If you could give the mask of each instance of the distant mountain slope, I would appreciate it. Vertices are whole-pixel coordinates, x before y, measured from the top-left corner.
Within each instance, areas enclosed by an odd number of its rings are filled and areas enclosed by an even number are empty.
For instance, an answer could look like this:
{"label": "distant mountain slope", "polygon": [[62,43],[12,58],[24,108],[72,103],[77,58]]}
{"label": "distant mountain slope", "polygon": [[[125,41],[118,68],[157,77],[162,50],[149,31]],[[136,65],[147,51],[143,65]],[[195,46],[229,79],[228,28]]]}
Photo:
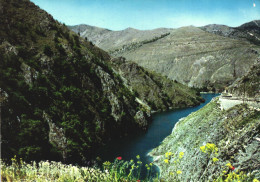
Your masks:
{"label": "distant mountain slope", "polygon": [[174,108],[178,108],[197,105],[202,101],[202,98],[198,96],[199,94],[195,90],[191,89],[186,86],[175,81],[170,80],[163,76],[154,72],[151,72],[135,63],[126,60],[122,57],[116,58],[111,60],[112,65],[115,69],[124,79],[126,84],[136,93],[137,97],[150,106],[152,110],[156,111],[159,110],[166,110]]}
{"label": "distant mountain slope", "polygon": [[256,64],[254,64],[246,74],[240,78],[237,79],[232,85],[227,88],[228,93],[231,94],[232,94],[233,97],[237,97],[243,99],[244,97],[246,98],[250,98],[254,100],[260,101],[260,59],[259,59]]}
{"label": "distant mountain slope", "polygon": [[124,30],[120,31],[113,31],[105,29],[87,25],[76,25],[74,26],[68,26],[68,28],[77,33],[81,33],[80,34],[81,37],[86,38],[91,41],[97,46],[107,51],[110,51],[121,47],[126,44],[136,43],[140,41],[145,41],[143,40],[151,39],[157,36],[161,36],[163,34],[168,33],[171,29],[164,28],[160,28],[152,30],[144,30],[144,31],[131,28],[128,28]]}
{"label": "distant mountain slope", "polygon": [[[127,30],[136,33],[131,34],[131,41],[125,39],[129,35],[126,30],[122,31],[110,31],[110,34],[118,35],[112,38],[103,36],[99,37],[104,40],[98,39],[107,43],[105,44],[97,43],[97,45],[106,50],[114,57],[122,56],[126,58],[126,60],[133,61],[148,69],[164,75],[171,79],[192,87],[203,88],[207,90],[213,90],[221,91],[239,77],[245,74],[260,55],[260,48],[246,39],[236,39],[228,37],[234,29],[226,26],[218,26],[216,25],[223,35],[227,35],[227,37],[213,34],[214,26],[211,31],[208,32],[192,26],[175,29],[156,29],[151,31],[155,32],[155,30],[165,30],[163,31],[157,31],[156,35],[151,34],[149,31]],[[250,32],[257,32],[256,23],[251,23],[240,26],[240,29],[252,30]],[[119,44],[115,43],[117,39],[121,43]],[[90,35],[87,39],[91,39]],[[138,36],[143,34],[143,37]]]}
{"label": "distant mountain slope", "polygon": [[212,33],[223,36],[232,38],[237,39],[247,40],[254,44],[259,45],[260,45],[260,20],[256,20],[244,24],[238,27],[230,27],[223,25],[215,25],[217,24],[207,25],[201,28],[201,29],[206,31]]}

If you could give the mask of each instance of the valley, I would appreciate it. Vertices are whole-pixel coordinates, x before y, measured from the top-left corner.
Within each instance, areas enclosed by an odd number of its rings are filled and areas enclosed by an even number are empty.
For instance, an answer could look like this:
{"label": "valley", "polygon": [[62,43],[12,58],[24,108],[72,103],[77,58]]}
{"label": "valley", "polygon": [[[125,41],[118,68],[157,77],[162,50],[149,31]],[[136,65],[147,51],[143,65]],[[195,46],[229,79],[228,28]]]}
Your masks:
{"label": "valley", "polygon": [[139,30],[131,27],[116,31],[83,24],[70,26],[60,22],[47,12],[30,0],[0,0],[0,75],[1,181],[104,181],[108,182],[153,181],[168,181],[172,182],[187,181],[231,181],[260,181],[260,41],[260,20],[251,21],[236,27],[214,24],[202,26],[185,26],[178,28],[158,28],[150,30]]}

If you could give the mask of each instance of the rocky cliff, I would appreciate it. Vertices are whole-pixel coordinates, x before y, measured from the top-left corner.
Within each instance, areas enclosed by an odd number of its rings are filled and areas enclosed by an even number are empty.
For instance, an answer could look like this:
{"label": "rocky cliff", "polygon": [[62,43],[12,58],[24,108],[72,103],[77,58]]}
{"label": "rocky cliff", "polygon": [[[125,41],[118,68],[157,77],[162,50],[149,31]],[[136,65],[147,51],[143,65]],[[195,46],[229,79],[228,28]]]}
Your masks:
{"label": "rocky cliff", "polygon": [[[133,61],[148,69],[164,75],[171,79],[192,87],[203,88],[207,90],[221,91],[226,87],[233,83],[233,81],[245,74],[255,62],[259,56],[260,49],[258,44],[254,43],[250,38],[250,34],[254,34],[254,40],[258,38],[256,23],[249,23],[237,28],[240,33],[235,37],[243,37],[241,32],[247,35],[247,38],[235,38],[223,35],[230,35],[231,27],[221,26],[221,35],[217,35],[213,31],[209,31],[210,28],[184,27],[177,29],[166,29],[150,30],[154,32],[135,30],[130,29],[126,32],[136,32],[131,34],[131,39],[126,38],[129,34],[124,31],[108,32],[115,35],[111,40],[107,33],[105,33],[97,39],[89,35],[88,39],[92,39],[98,46],[110,52],[114,57],[121,56],[125,57],[128,61]],[[106,45],[98,42],[106,41]],[[117,39],[120,43],[114,43]]]}
{"label": "rocky cliff", "polygon": [[149,111],[141,109],[142,105],[137,102],[134,93],[126,87],[121,77],[113,71],[108,62],[110,59],[109,55],[89,42],[81,38],[66,27],[53,19],[50,15],[36,6],[28,0],[0,0],[0,51],[1,55],[0,68],[0,82],[2,123],[2,158],[7,159],[16,155],[26,160],[64,160],[68,162],[85,163],[93,154],[95,147],[114,137],[120,137],[147,128]]}

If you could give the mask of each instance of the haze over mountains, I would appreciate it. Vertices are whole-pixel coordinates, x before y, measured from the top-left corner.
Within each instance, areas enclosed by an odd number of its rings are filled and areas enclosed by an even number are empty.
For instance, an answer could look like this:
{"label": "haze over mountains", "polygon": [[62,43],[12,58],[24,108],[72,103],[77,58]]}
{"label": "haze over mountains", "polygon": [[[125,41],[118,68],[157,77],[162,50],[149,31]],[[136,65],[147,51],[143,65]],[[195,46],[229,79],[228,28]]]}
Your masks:
{"label": "haze over mountains", "polygon": [[77,26],[69,27],[72,31],[79,32],[82,37],[85,37],[99,47],[107,51],[114,57],[123,56],[128,60],[133,61],[144,67],[162,74],[173,80],[176,80],[191,87],[204,88],[208,90],[222,90],[229,85],[236,79],[244,75],[251,65],[255,63],[259,56],[259,44],[258,40],[260,36],[259,31],[259,21],[253,21],[236,28],[229,27],[221,25],[210,25],[203,27],[195,27],[191,26],[174,29],[169,29],[163,28],[143,31],[130,28],[120,31],[112,31],[95,27],[81,25]]}

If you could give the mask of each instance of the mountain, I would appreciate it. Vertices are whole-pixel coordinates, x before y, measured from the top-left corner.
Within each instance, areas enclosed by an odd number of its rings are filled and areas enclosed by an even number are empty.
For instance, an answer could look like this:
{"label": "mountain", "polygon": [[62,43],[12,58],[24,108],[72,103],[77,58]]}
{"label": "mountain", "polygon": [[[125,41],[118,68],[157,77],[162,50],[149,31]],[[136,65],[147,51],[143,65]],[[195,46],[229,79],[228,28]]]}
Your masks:
{"label": "mountain", "polygon": [[231,97],[236,97],[242,99],[246,98],[249,99],[256,100],[260,101],[260,59],[259,59],[256,64],[252,65],[252,66],[248,72],[243,76],[242,77],[237,79],[234,83],[227,88],[227,93],[231,95],[233,96]]}
{"label": "mountain", "polygon": [[[64,25],[53,19],[53,17],[28,0],[0,0],[0,4],[6,8],[1,9],[0,46],[1,59],[0,64],[0,105],[2,121],[2,159],[9,159],[16,155],[26,161],[37,160],[63,160],[70,163],[87,164],[94,154],[96,147],[101,145],[112,139],[136,133],[147,129],[150,119],[150,110],[166,110],[171,108],[197,105],[201,100],[196,91],[158,75],[152,73],[137,65],[118,61],[113,61],[107,53],[71,31]],[[106,32],[107,30],[91,27],[100,32]],[[130,67],[134,67],[134,72],[131,71]],[[151,92],[150,88],[157,89]]]}
{"label": "mountain", "polygon": [[238,27],[230,27],[223,25],[219,25],[215,24],[207,25],[203,27],[200,27],[201,29],[206,31],[212,33],[219,35],[236,39],[245,40],[247,40],[252,43],[258,45],[260,45],[260,20],[256,20],[244,24]]}
{"label": "mountain", "polygon": [[0,0],[1,7],[0,48],[1,57],[0,66],[0,86],[2,122],[2,159],[9,159],[16,155],[27,161],[34,160],[63,160],[75,163],[86,163],[91,157],[97,146],[112,138],[119,137],[146,129],[149,121],[149,111],[142,109],[142,105],[137,102],[134,94],[125,86],[121,77],[116,74],[108,63],[110,59],[108,54],[69,30],[66,26],[59,23],[50,15],[36,6],[28,0]]}
{"label": "mountain", "polygon": [[[117,31],[111,31],[108,33],[118,36],[116,37],[110,38],[107,33],[100,36],[98,40],[90,36],[87,38],[92,40],[98,46],[109,52],[114,57],[122,56],[126,58],[126,60],[133,61],[149,70],[162,74],[173,80],[192,87],[215,91],[222,91],[226,87],[233,83],[233,81],[245,74],[255,62],[259,56],[259,46],[245,39],[236,39],[218,35],[196,27],[189,26],[176,29],[160,29],[150,30],[154,33],[154,35],[148,32],[150,31],[130,30],[137,33],[133,33],[130,40],[127,39],[129,33],[125,33],[127,30]],[[251,26],[251,32],[256,32],[259,30],[250,24],[246,24],[240,27],[240,29],[249,30]],[[224,26],[219,26],[223,34],[229,34],[231,28]],[[98,43],[103,41],[107,44]]]}
{"label": "mountain", "polygon": [[84,25],[76,25],[74,26],[68,26],[68,28],[75,32],[80,34],[81,37],[86,38],[91,41],[97,46],[107,51],[113,50],[121,47],[127,44],[136,43],[149,39],[151,39],[157,36],[168,33],[171,29],[164,28],[160,28],[152,30],[143,31],[132,28],[128,28],[121,31],[112,31],[107,29],[99,28],[94,26]]}
{"label": "mountain", "polygon": [[186,86],[175,81],[170,80],[164,76],[148,70],[140,66],[133,62],[127,61],[122,57],[118,58],[115,58],[111,60],[112,65],[115,70],[124,78],[125,83],[131,90],[135,92],[137,97],[139,98],[153,110],[155,111],[162,110],[166,110],[176,108],[188,107],[200,104],[203,100],[195,90],[191,89]]}

